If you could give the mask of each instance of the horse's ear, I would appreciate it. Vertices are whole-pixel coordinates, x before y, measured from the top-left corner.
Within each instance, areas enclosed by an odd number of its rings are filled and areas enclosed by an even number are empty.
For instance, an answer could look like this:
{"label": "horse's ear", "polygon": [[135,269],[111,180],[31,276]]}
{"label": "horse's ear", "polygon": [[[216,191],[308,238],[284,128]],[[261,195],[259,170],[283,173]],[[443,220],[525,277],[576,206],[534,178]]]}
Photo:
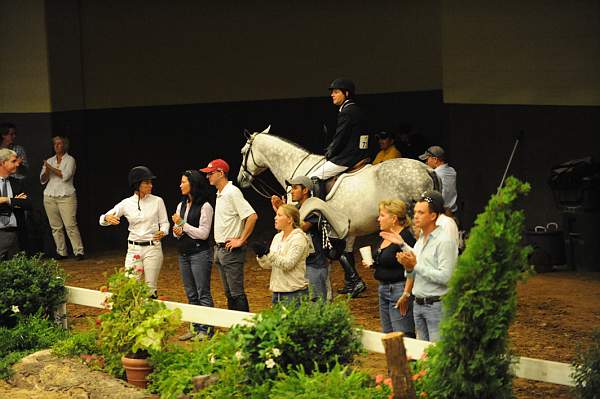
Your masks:
{"label": "horse's ear", "polygon": [[270,131],[271,125],[269,125],[265,130],[260,133],[269,133]]}
{"label": "horse's ear", "polygon": [[251,135],[248,129],[244,129],[243,132],[244,135],[246,139],[250,139]]}

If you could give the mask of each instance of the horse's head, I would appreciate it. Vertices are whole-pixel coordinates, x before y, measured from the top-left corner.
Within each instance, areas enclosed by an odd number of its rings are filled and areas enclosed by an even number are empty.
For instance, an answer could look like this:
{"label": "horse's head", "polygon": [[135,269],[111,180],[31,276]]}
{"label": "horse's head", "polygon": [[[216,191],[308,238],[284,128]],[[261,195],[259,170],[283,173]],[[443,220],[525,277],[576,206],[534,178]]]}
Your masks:
{"label": "horse's head", "polygon": [[261,158],[261,154],[257,152],[254,146],[256,137],[260,134],[265,134],[269,133],[270,127],[269,125],[263,132],[257,132],[250,134],[246,132],[245,133],[247,140],[241,151],[242,161],[237,180],[240,187],[245,188],[249,187],[254,177],[268,169]]}

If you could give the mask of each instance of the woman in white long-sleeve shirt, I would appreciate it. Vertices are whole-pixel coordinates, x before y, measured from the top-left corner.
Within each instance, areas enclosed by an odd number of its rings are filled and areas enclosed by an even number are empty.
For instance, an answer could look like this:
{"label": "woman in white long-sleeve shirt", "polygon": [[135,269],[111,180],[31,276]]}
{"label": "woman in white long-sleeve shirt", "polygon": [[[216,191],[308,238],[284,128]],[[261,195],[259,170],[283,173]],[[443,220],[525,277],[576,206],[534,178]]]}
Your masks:
{"label": "woman in white long-sleeve shirt", "polygon": [[67,259],[67,250],[63,228],[65,228],[75,256],[77,260],[82,260],[84,256],[84,248],[76,220],[77,202],[76,190],[73,183],[76,167],[76,160],[67,153],[69,146],[69,140],[61,136],[51,138],[56,155],[44,161],[40,175],[41,184],[47,184],[45,189],[43,202],[56,246],[57,259]]}
{"label": "woman in white long-sleeve shirt", "polygon": [[[210,247],[208,241],[209,234],[211,230],[214,211],[212,206],[209,202],[209,187],[205,177],[198,170],[188,170],[182,174],[180,186],[182,197],[172,217],[174,225],[173,234],[177,239],[177,243],[179,254],[179,266],[185,292],[190,304],[212,307],[214,306],[210,285],[212,264]],[[208,325],[193,323],[193,330],[179,337],[180,341],[197,337],[201,338],[213,334]]]}
{"label": "woman in white long-sleeve shirt", "polygon": [[160,197],[151,194],[152,188],[152,181],[156,178],[147,167],[138,166],[131,169],[129,173],[129,185],[135,191],[133,195],[123,200],[110,210],[101,216],[99,221],[101,226],[118,225],[122,216],[126,217],[129,223],[128,249],[125,261],[125,267],[128,271],[132,269],[144,275],[146,282],[156,298],[157,283],[163,260],[163,256],[161,244],[161,239],[168,234],[170,226],[164,202]]}
{"label": "woman in white long-sleeve shirt", "polygon": [[297,300],[304,297],[308,298],[308,282],[305,277],[306,271],[306,261],[311,243],[306,235],[300,228],[299,212],[297,208],[289,204],[279,206],[275,219],[275,228],[280,231],[274,237],[269,249],[260,244],[254,244],[253,247],[257,254],[257,259],[260,266],[266,269],[271,269],[270,288],[272,292],[272,304]]}

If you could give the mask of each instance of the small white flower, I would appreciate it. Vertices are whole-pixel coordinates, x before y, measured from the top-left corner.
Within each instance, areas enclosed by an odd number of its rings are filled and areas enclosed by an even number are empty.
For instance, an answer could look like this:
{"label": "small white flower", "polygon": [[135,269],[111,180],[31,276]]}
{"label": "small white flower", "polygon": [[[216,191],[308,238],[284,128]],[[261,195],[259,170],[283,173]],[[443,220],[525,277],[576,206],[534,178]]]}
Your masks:
{"label": "small white flower", "polygon": [[237,351],[235,354],[236,359],[240,362],[243,357],[243,355],[241,351]]}
{"label": "small white flower", "polygon": [[209,361],[211,364],[215,364],[216,363],[216,359],[215,355],[211,353],[209,356]]}
{"label": "small white flower", "polygon": [[265,361],[265,363],[266,367],[270,369],[274,367],[276,363],[275,362],[273,359],[269,359]]}
{"label": "small white flower", "polygon": [[272,351],[274,357],[279,357],[281,355],[281,351],[277,348],[273,348]]}
{"label": "small white flower", "polygon": [[16,305],[12,305],[11,308],[12,312],[15,313],[19,313],[20,311],[19,307]]}

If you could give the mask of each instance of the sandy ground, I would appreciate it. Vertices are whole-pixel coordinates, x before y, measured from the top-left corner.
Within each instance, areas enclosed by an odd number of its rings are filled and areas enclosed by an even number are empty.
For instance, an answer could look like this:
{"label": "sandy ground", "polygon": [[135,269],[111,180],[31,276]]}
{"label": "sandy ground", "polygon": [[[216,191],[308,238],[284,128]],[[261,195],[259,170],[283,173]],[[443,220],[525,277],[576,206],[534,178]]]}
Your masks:
{"label": "sandy ground", "polygon": [[[590,341],[592,328],[600,326],[600,273],[578,273],[571,271],[557,271],[549,273],[539,274],[520,284],[518,290],[518,316],[510,330],[514,352],[518,355],[562,362],[572,362],[578,344],[587,345]],[[124,253],[113,252],[89,257],[83,261],[67,260],[60,262],[69,275],[68,285],[94,289],[99,289],[106,281],[106,275],[111,273],[123,263]],[[367,329],[380,331],[377,298],[377,284],[369,270],[360,271],[369,288],[361,297],[351,301],[351,308],[358,324]],[[253,257],[249,255],[246,264],[246,285],[251,311],[257,312],[270,306],[270,294],[268,290],[269,272],[259,268]],[[159,294],[167,296],[169,300],[186,302],[178,269],[176,253],[172,250],[167,250],[159,282]],[[568,387],[517,379],[514,390],[517,398],[573,398]],[[96,315],[99,310],[69,304],[68,310],[71,324],[83,326],[85,317]],[[386,373],[384,355],[370,354],[362,359],[362,367],[372,373]],[[215,306],[226,309],[226,302],[217,270],[212,271],[212,290]],[[331,280],[334,290],[343,285],[343,275],[339,264],[333,263]]]}

